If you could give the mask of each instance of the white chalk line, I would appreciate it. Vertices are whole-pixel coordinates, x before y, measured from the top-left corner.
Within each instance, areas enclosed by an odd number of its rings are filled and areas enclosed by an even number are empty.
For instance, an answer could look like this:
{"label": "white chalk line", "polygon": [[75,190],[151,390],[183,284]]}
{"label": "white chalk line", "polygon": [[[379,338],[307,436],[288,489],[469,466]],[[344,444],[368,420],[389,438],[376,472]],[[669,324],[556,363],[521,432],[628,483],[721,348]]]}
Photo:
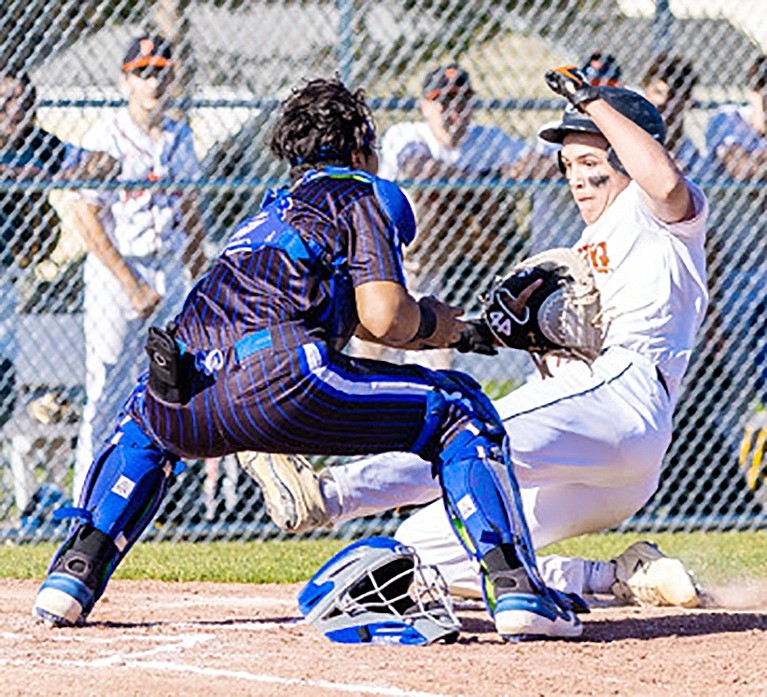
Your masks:
{"label": "white chalk line", "polygon": [[[108,659],[101,659],[94,661],[72,660],[51,660],[43,659],[43,663],[60,667],[101,668],[116,665],[126,668],[149,671],[153,670],[185,674],[195,674],[208,677],[229,678],[251,682],[287,686],[299,686],[362,695],[380,695],[390,697],[451,697],[447,694],[400,689],[395,687],[292,678],[285,678],[272,675],[251,673],[247,671],[210,668],[168,661],[146,660],[127,660],[125,656],[116,655]],[[0,659],[0,666],[28,666],[28,660]]]}
{"label": "white chalk line", "polygon": [[[204,667],[167,661],[145,660],[149,656],[170,652],[175,653],[198,646],[216,637],[212,634],[194,633],[182,635],[169,636],[155,635],[151,636],[131,635],[131,641],[163,643],[149,650],[115,654],[92,660],[50,660],[43,657],[43,663],[63,667],[72,666],[98,669],[117,665],[142,670],[158,670],[188,674],[192,673],[204,676],[230,678],[252,682],[289,686],[300,686],[361,695],[379,695],[391,697],[449,697],[441,693],[408,690],[386,686],[342,683],[330,681],[279,677],[273,675]],[[255,596],[245,598],[235,598],[200,596],[190,596],[189,603],[177,602],[172,605],[204,605],[213,600],[216,605],[251,606],[287,605],[285,600]],[[259,631],[303,623],[303,619],[296,618],[295,623],[243,620],[217,626],[217,630],[223,628],[235,630]],[[60,634],[52,631],[51,636],[56,641],[98,645],[112,644],[116,639],[89,636],[76,633]],[[27,640],[29,635],[25,633],[1,632],[0,636],[7,640]],[[27,661],[0,658],[0,666],[28,665]],[[159,623],[164,627],[173,626],[181,627],[195,626],[193,622],[177,622],[170,624]]]}

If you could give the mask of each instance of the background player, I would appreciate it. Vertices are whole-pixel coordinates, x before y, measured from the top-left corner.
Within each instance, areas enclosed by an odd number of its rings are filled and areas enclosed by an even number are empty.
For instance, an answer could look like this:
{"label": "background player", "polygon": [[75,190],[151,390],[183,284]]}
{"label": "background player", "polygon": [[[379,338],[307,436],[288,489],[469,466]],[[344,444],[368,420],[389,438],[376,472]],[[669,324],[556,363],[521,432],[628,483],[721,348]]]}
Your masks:
{"label": "background player", "polygon": [[418,452],[426,470],[437,469],[449,509],[472,556],[483,566],[488,607],[502,636],[576,636],[583,630],[568,600],[543,586],[530,549],[513,473],[500,462],[504,432],[496,413],[475,383],[465,375],[349,358],[341,352],[353,333],[401,348],[444,347],[458,339],[462,325],[458,310],[429,297],[416,302],[402,282],[401,243],[411,241],[415,231],[409,204],[395,184],[376,178],[375,129],[362,92],[352,93],[340,81],[316,79],[291,95],[283,104],[270,144],[274,155],[291,163],[291,186],[268,194],[259,214],[239,225],[208,272],[197,284],[171,328],[149,332],[150,374],[136,389],[115,432],[92,465],[83,490],[79,522],[55,556],[35,604],[34,615],[58,626],[84,622],[114,569],[153,518],[176,457],[216,457],[243,450],[350,454],[397,449]]}
{"label": "background player", "polygon": [[[613,527],[641,508],[657,487],[663,457],[671,440],[673,412],[680,386],[707,304],[704,240],[708,206],[701,189],[681,175],[663,146],[664,126],[659,112],[639,94],[623,89],[590,86],[576,69],[564,68],[546,73],[550,88],[569,99],[561,122],[539,132],[544,140],[561,144],[561,167],[586,227],[575,247],[593,269],[608,324],[603,352],[591,366],[579,360],[548,360],[553,378],[534,380],[495,403],[510,439],[512,459],[535,546],[539,548],[566,538]],[[436,487],[412,455],[392,453],[324,470],[312,494],[291,483],[312,481],[294,478],[290,462],[272,457],[273,473],[286,485],[272,490],[323,502],[330,519],[341,520],[409,503],[423,503],[435,497]],[[653,546],[643,542],[627,550],[615,564],[556,559],[548,570],[569,590],[597,593],[612,589],[620,597],[658,604],[698,604],[697,592],[680,561],[665,559]],[[438,565],[451,586],[477,591],[477,575],[467,556],[449,535],[450,526],[438,501],[415,513],[398,528],[397,539],[416,548],[424,562]],[[270,500],[270,510],[291,510],[293,501]]]}
{"label": "background player", "polygon": [[83,192],[72,205],[72,219],[88,248],[84,272],[84,320],[86,344],[86,399],[76,453],[73,499],[78,500],[94,451],[109,435],[114,417],[140,371],[138,362],[150,315],[156,321],[167,320],[203,267],[202,234],[194,195],[157,188],[157,183],[196,179],[201,174],[189,125],[167,118],[168,90],[174,75],[170,43],[162,37],[143,35],[129,41],[118,82],[128,104],[84,135],[83,146],[107,152],[122,164],[119,180],[148,182],[152,188],[140,189],[130,188]]}
{"label": "background player", "polygon": [[684,126],[685,118],[694,104],[693,91],[698,81],[698,75],[693,66],[692,62],[678,55],[659,53],[653,59],[646,69],[641,81],[642,88],[647,99],[656,106],[664,119],[667,131],[665,145],[679,168],[687,176],[696,181],[712,176],[714,172],[712,160],[700,152],[690,137],[686,134]]}
{"label": "background player", "polygon": [[[392,180],[418,184],[407,189],[418,220],[418,235],[405,252],[404,263],[409,285],[415,295],[452,292],[452,297],[477,297],[483,288],[475,288],[477,282],[494,276],[493,272],[482,273],[482,267],[492,259],[495,271],[502,265],[504,255],[511,259],[515,254],[514,197],[494,186],[466,186],[466,182],[504,175],[519,159],[527,146],[523,139],[513,137],[497,127],[475,123],[475,94],[468,71],[453,63],[432,69],[424,78],[418,106],[422,118],[393,124],[381,137],[379,176]],[[412,360],[434,369],[451,367],[453,355],[451,351],[430,351],[416,357],[373,345],[352,342],[356,355],[400,362]],[[451,279],[439,279],[435,269],[446,269]],[[432,183],[437,180],[447,182],[438,186]]]}

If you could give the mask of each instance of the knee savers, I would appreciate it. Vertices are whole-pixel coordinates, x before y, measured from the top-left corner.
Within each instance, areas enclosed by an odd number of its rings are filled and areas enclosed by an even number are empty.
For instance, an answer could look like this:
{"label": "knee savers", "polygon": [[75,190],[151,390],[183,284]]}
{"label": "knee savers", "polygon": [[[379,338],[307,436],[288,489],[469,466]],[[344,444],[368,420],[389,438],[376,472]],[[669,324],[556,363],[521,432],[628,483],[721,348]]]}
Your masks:
{"label": "knee savers", "polygon": [[469,376],[458,371],[428,371],[434,382],[434,389],[428,398],[424,425],[411,451],[433,461],[440,448],[445,446],[445,435],[460,426],[460,421],[476,423],[479,429],[498,443],[502,443],[505,433],[502,422],[491,401],[482,391],[481,386]]}
{"label": "knee savers", "polygon": [[110,443],[101,450],[91,467],[83,491],[80,504],[89,523],[112,539],[121,555],[135,542],[154,517],[163,497],[176,460],[171,454],[155,445],[132,420],[128,419],[119,427]]}

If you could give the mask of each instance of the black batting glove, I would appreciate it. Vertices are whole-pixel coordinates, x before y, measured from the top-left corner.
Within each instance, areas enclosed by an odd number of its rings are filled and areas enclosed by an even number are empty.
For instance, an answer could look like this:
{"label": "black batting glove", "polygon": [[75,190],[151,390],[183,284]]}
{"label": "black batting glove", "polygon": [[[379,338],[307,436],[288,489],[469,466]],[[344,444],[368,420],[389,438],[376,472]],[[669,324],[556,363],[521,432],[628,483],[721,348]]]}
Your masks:
{"label": "black batting glove", "polygon": [[497,355],[497,350],[494,344],[494,337],[484,320],[480,319],[466,321],[459,340],[449,346],[463,353],[476,353],[490,356]]}
{"label": "black batting glove", "polygon": [[556,68],[545,72],[545,79],[550,89],[564,97],[572,106],[582,112],[581,105],[599,98],[599,88],[591,85],[580,69],[573,65]]}

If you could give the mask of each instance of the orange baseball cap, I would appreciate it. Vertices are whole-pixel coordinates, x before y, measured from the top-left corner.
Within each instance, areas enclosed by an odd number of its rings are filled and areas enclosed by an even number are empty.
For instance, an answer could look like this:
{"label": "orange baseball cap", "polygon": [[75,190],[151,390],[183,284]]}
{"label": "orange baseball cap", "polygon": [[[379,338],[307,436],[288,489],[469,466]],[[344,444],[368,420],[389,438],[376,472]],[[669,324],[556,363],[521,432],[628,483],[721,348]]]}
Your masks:
{"label": "orange baseball cap", "polygon": [[422,95],[426,100],[438,100],[456,96],[471,97],[473,93],[468,72],[457,64],[450,64],[434,70],[427,75],[424,81]]}
{"label": "orange baseball cap", "polygon": [[130,72],[143,67],[150,66],[161,68],[174,65],[171,59],[171,45],[169,41],[158,35],[151,36],[143,35],[132,39],[126,51],[122,68],[123,72]]}

